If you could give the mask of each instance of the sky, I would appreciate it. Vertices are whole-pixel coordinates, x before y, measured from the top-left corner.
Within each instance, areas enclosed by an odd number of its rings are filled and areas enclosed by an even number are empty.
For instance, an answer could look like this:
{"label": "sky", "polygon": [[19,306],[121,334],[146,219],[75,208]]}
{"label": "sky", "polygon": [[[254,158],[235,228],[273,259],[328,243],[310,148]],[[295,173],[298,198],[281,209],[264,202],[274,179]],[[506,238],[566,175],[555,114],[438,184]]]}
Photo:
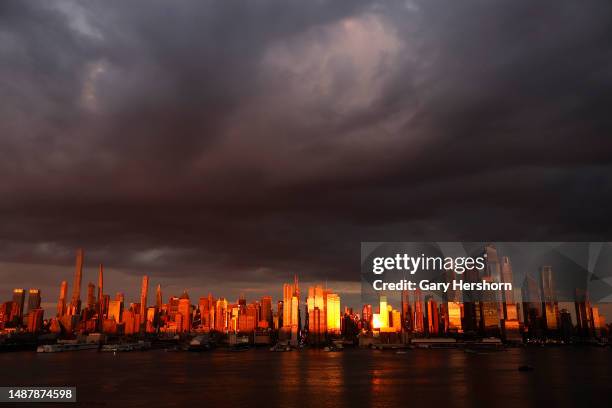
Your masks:
{"label": "sky", "polygon": [[359,296],[360,241],[608,241],[612,224],[612,114],[612,4],[608,1],[525,0],[303,1],[40,1],[1,0],[0,10],[0,300],[8,300],[13,287],[40,287],[47,308],[56,302],[61,280],[73,281],[75,249],[84,247],[86,263],[83,285],[96,280],[97,264],[105,263],[107,293],[122,291],[135,302],[142,274],[149,274],[152,287],[161,282],[165,297],[187,289],[193,298],[209,293],[234,299],[243,291],[249,300],[265,294],[280,296],[282,283],[298,274],[303,285],[324,281],[356,307]]}

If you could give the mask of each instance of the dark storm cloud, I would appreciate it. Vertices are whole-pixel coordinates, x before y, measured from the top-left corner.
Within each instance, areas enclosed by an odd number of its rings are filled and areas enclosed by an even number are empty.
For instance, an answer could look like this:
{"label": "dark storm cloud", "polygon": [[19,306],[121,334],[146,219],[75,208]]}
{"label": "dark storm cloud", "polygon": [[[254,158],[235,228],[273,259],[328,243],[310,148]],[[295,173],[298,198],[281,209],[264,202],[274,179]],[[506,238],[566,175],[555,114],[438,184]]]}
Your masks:
{"label": "dark storm cloud", "polygon": [[74,248],[84,246],[92,264],[103,261],[130,275],[146,272],[159,277],[191,279],[194,286],[230,279],[243,282],[279,282],[296,271],[305,279],[358,280],[359,241],[398,240],[610,240],[612,122],[607,108],[612,105],[612,12],[609,2],[456,1],[452,0],[364,2],[313,1],[203,2],[0,2],[0,260],[12,287],[16,271],[37,280],[32,264],[63,265],[72,262]]}

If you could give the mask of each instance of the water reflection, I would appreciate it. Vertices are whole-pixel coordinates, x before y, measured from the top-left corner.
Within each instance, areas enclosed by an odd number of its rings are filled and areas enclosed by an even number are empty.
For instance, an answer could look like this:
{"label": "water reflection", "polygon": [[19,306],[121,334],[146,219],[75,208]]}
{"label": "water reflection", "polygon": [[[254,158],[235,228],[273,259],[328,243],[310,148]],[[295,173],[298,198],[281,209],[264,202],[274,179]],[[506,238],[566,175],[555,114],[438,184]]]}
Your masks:
{"label": "water reflection", "polygon": [[[320,407],[345,407],[368,406],[386,407],[423,405],[432,406],[489,406],[595,405],[606,400],[612,380],[612,354],[609,349],[517,349],[483,355],[467,354],[460,350],[413,350],[401,355],[391,351],[349,350],[339,353],[328,353],[318,350],[307,350],[284,353],[272,353],[262,350],[234,353],[218,350],[210,353],[167,353],[156,351],[113,355],[109,353],[62,353],[43,355],[32,353],[0,353],[0,382],[4,385],[76,385],[79,402],[70,406],[165,407],[199,405],[213,406]],[[524,373],[516,370],[521,363],[535,366],[535,371]]]}

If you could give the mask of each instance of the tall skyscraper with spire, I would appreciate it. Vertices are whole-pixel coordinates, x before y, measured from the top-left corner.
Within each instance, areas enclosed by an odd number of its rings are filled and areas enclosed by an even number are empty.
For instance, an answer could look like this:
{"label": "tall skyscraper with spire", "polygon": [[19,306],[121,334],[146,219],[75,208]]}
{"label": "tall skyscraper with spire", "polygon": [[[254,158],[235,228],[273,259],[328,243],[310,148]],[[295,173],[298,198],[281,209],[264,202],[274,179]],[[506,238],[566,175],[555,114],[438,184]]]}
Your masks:
{"label": "tall skyscraper with spire", "polygon": [[99,264],[98,285],[98,295],[97,299],[98,307],[98,311],[101,321],[105,312],[104,308],[104,304],[103,281],[103,268],[104,270],[103,264]]}
{"label": "tall skyscraper with spire", "polygon": [[300,321],[299,304],[300,300],[299,285],[297,275],[294,275],[294,284],[283,284],[283,334],[288,337],[293,345],[297,345],[300,328]]}
{"label": "tall skyscraper with spire", "polygon": [[140,315],[145,317],[147,306],[148,284],[148,276],[144,274],[142,281],[141,291],[140,302]]}
{"label": "tall skyscraper with spire", "polygon": [[82,276],[82,272],[84,260],[84,252],[81,248],[77,250],[76,257],[76,261],[75,274],[72,299],[69,310],[69,315],[75,315],[80,314],[81,304],[80,296],[81,288]]}

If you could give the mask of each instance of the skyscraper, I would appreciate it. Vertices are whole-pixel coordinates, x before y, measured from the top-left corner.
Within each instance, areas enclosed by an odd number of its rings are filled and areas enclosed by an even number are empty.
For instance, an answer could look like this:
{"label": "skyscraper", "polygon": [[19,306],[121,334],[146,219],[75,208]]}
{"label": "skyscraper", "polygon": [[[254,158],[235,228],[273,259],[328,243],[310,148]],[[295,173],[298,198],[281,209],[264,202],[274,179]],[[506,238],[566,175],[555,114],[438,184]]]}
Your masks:
{"label": "skyscraper", "polygon": [[424,312],[424,305],[421,296],[421,290],[416,288],[415,293],[415,307],[414,316],[415,314],[414,321],[414,332],[422,335],[425,331]]}
{"label": "skyscraper", "polygon": [[540,337],[542,334],[542,305],[539,286],[537,280],[530,275],[527,275],[521,288],[522,298],[523,319],[525,328],[530,336]]}
{"label": "skyscraper", "polygon": [[60,293],[57,308],[57,316],[60,317],[66,314],[66,304],[67,292],[68,288],[67,281],[62,281],[60,289]]}
{"label": "skyscraper", "polygon": [[159,312],[160,311],[161,311],[163,303],[162,297],[162,293],[161,286],[162,285],[158,284],[156,290],[156,306]]}
{"label": "skyscraper", "polygon": [[300,328],[300,316],[299,309],[300,295],[297,274],[294,277],[294,284],[283,284],[283,328],[281,330],[283,337],[288,337],[293,345],[297,345]]}
{"label": "skyscraper", "polygon": [[82,277],[82,272],[84,260],[84,253],[83,249],[78,249],[76,255],[76,259],[75,274],[73,290],[72,298],[69,310],[69,315],[75,315],[80,314],[81,302],[80,297]]}
{"label": "skyscraper", "polygon": [[340,295],[326,291],[326,310],[327,328],[327,332],[331,334],[340,334],[341,328]]}
{"label": "skyscraper", "polygon": [[121,322],[121,320],[123,313],[123,301],[121,300],[111,300],[113,301],[109,301],[108,314],[108,319],[110,320],[115,319],[113,320],[117,323]]}
{"label": "skyscraper", "polygon": [[553,271],[551,266],[543,266],[540,268],[541,286],[542,307],[545,326],[548,331],[557,331],[559,327],[559,315],[558,304],[556,299],[556,295],[553,278]]}
{"label": "skyscraper", "polygon": [[432,296],[426,296],[425,301],[426,306],[427,322],[427,332],[430,336],[433,335],[438,335],[439,331],[439,312],[437,303]]}
{"label": "skyscraper", "polygon": [[44,314],[44,310],[40,308],[34,308],[29,311],[27,317],[27,328],[28,332],[35,333],[40,331],[42,326]]}
{"label": "skyscraper", "polygon": [[593,324],[590,300],[589,299],[588,293],[585,289],[577,288],[575,290],[575,308],[577,324],[576,325],[577,331],[580,336],[586,337],[590,337],[593,331]]}
{"label": "skyscraper", "polygon": [[[502,291],[502,312],[503,324],[502,329],[504,337],[508,341],[522,341],[522,337],[519,332],[518,308],[514,298],[514,293],[512,289]],[[503,283],[513,283],[513,275],[512,266],[510,260],[507,256],[503,256],[501,262],[501,278]]]}
{"label": "skyscraper", "polygon": [[28,294],[28,302],[27,313],[30,313],[32,310],[41,308],[40,307],[41,301],[41,293],[39,289],[29,289]]}
{"label": "skyscraper", "polygon": [[215,308],[215,320],[214,324],[215,330],[223,333],[227,332],[228,327],[228,323],[227,314],[228,304],[227,300],[223,298],[219,298],[216,303]]}
{"label": "skyscraper", "polygon": [[404,290],[401,294],[401,311],[402,329],[406,331],[411,332],[413,327],[413,323],[412,310],[410,298],[410,291]]}
{"label": "skyscraper", "polygon": [[387,305],[387,297],[385,296],[380,296],[379,303],[379,315],[380,329],[383,330],[389,327],[389,315]]}
{"label": "skyscraper", "polygon": [[98,294],[97,301],[98,305],[97,305],[99,316],[100,321],[102,321],[105,313],[104,303],[103,282],[103,268],[104,270],[103,264],[99,264],[98,285]]}
{"label": "skyscraper", "polygon": [[323,287],[319,285],[316,285],[308,288],[307,310],[309,318],[308,327],[308,332],[313,341],[316,342],[322,341],[327,329],[326,325],[327,321],[326,316],[326,308],[325,295]]}
{"label": "skyscraper", "polygon": [[23,313],[25,298],[25,290],[22,288],[15,288],[13,291],[13,301],[16,308],[17,309],[13,311],[13,315],[17,317],[22,318],[23,317]]}
{"label": "skyscraper", "polygon": [[[480,319],[481,329],[486,336],[500,337],[500,329],[499,302],[496,293],[492,293],[491,291],[483,291],[481,296],[482,300],[480,303]],[[482,281],[491,283],[494,282],[492,275],[487,275],[482,277]]]}
{"label": "skyscraper", "polygon": [[272,300],[272,296],[264,296],[261,300],[261,319],[262,321],[266,321],[268,323],[268,327],[272,328],[273,326]]}
{"label": "skyscraper", "polygon": [[[186,289],[179,298],[178,305],[178,314],[181,315],[181,327],[176,329],[182,332],[189,332],[191,329],[191,307],[189,295],[188,295]],[[144,286],[144,280],[143,283]]]}
{"label": "skyscraper", "polygon": [[148,285],[148,276],[144,275],[142,279],[141,293],[140,300],[140,310],[139,312],[143,319],[146,314],[147,305]]}
{"label": "skyscraper", "polygon": [[370,304],[364,304],[362,310],[362,320],[367,330],[371,330],[372,328],[372,317],[373,319],[372,312],[372,305]]}
{"label": "skyscraper", "polygon": [[87,298],[87,308],[91,310],[95,309],[96,300],[95,295],[95,285],[91,282],[88,283]]}

